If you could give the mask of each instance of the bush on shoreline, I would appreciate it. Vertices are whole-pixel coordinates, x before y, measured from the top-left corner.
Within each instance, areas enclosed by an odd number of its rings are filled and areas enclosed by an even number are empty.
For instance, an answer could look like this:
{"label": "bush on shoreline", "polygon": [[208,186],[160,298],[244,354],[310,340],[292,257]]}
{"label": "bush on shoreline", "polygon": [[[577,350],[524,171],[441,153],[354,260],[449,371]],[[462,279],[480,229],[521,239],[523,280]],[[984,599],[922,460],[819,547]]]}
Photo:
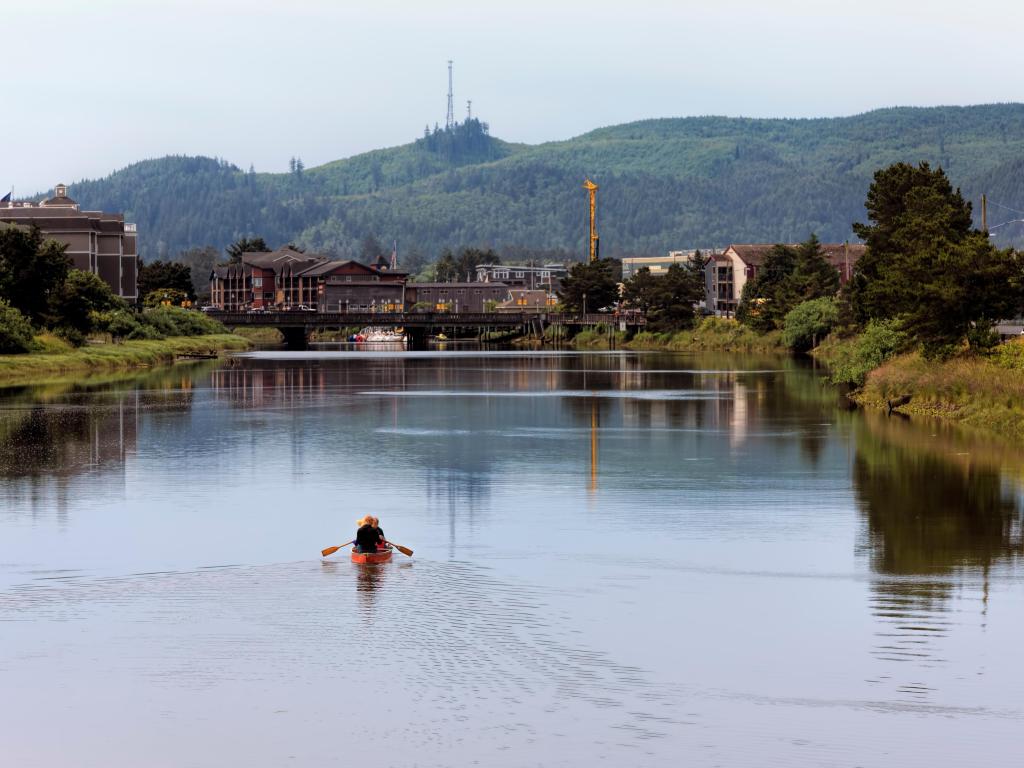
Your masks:
{"label": "bush on shoreline", "polygon": [[32,351],[35,347],[33,330],[29,321],[20,311],[4,300],[0,299],[0,354],[16,354]]}
{"label": "bush on shoreline", "polygon": [[92,313],[91,318],[94,331],[109,334],[114,341],[129,340],[161,339],[169,337],[186,337],[225,333],[224,327],[218,322],[198,312],[174,307],[157,307],[136,315],[124,308]]}

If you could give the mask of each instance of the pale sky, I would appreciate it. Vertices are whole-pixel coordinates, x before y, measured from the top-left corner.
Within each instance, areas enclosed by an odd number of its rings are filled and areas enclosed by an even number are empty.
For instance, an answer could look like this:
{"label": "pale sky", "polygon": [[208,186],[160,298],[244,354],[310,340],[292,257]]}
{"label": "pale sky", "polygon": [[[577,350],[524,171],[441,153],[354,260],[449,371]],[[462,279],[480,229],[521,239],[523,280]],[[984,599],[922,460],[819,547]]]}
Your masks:
{"label": "pale sky", "polygon": [[220,156],[246,169],[251,162],[258,171],[283,171],[294,154],[309,167],[372,149],[406,143],[421,134],[425,124],[445,121],[448,58],[454,59],[456,118],[465,117],[467,98],[496,137],[531,143],[568,138],[601,126],[648,118],[699,115],[811,117],[849,115],[879,107],[1024,101],[1024,1],[998,0],[908,2],[904,0],[700,0],[605,2],[446,0],[347,2],[331,0],[2,0],[0,7],[0,106],[0,195],[14,185],[16,195],[27,195],[61,182],[100,177],[137,160],[172,154]]}

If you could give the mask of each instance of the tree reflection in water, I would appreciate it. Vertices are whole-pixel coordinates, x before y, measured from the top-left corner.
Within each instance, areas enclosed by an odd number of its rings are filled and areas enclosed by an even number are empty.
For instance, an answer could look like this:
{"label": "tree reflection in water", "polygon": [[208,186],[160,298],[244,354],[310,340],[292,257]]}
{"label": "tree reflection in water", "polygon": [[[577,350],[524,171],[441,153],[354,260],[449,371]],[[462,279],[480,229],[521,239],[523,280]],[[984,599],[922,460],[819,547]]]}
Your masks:
{"label": "tree reflection in water", "polygon": [[[942,640],[960,624],[980,615],[982,623],[987,605],[989,573],[1012,564],[1024,553],[1024,507],[1021,494],[996,466],[963,460],[943,442],[922,440],[922,425],[885,421],[867,416],[858,429],[851,477],[866,526],[860,548],[867,556],[873,573],[871,609],[879,623],[873,655],[884,661],[910,663],[913,671],[895,680],[897,690],[913,700],[926,699],[931,692],[924,669],[945,663]],[[951,611],[952,597],[979,602],[978,611]]]}

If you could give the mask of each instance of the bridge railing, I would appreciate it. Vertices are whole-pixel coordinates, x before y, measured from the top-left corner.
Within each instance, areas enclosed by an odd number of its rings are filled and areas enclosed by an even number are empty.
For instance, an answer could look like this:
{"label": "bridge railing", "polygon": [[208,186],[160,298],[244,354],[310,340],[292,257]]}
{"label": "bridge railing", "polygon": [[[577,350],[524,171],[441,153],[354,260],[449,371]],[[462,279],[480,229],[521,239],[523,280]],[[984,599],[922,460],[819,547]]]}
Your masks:
{"label": "bridge railing", "polygon": [[271,311],[212,311],[207,315],[227,325],[310,326],[409,326],[413,327],[436,326],[512,326],[533,324],[539,319],[545,324],[576,325],[616,325],[641,326],[646,324],[646,318],[640,313],[629,312],[617,314],[611,313],[481,312],[376,312],[356,311],[326,312],[269,310]]}

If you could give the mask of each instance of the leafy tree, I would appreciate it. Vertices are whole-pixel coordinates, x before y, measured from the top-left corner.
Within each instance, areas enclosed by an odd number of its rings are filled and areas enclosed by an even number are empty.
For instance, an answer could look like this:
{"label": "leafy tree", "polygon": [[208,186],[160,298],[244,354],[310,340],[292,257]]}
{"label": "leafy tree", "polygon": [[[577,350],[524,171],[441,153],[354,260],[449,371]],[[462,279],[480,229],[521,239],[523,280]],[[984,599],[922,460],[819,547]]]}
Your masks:
{"label": "leafy tree", "polygon": [[787,245],[778,244],[771,249],[757,274],[745,284],[737,311],[737,320],[759,331],[768,331],[781,327],[784,316],[796,302],[797,294],[793,278],[797,262],[797,253]]}
{"label": "leafy tree", "polygon": [[137,280],[138,294],[145,297],[156,291],[169,290],[184,293],[186,298],[194,300],[195,294],[190,267],[184,264],[171,262],[157,261],[150,264],[140,263]]}
{"label": "leafy tree", "polygon": [[558,292],[559,300],[569,311],[582,312],[596,312],[616,304],[619,299],[618,279],[621,274],[621,262],[607,257],[593,262],[582,262],[573,265]]}
{"label": "leafy tree", "polygon": [[31,351],[35,345],[32,326],[24,315],[17,309],[4,300],[0,300],[0,354],[17,354]]}
{"label": "leafy tree", "polygon": [[631,306],[646,313],[650,311],[652,307],[657,305],[660,291],[658,284],[659,278],[652,275],[648,267],[642,267],[629,279],[624,282],[622,300]]}
{"label": "leafy tree", "polygon": [[783,327],[782,340],[784,344],[795,351],[804,352],[814,348],[822,338],[828,335],[837,322],[839,315],[836,299],[831,297],[822,297],[800,303],[786,314]]}
{"label": "leafy tree", "polygon": [[33,322],[41,323],[46,315],[50,301],[66,278],[71,267],[70,259],[65,255],[66,247],[52,240],[44,240],[38,227],[25,228],[13,225],[0,225],[0,299],[4,299]]}
{"label": "leafy tree", "polygon": [[650,329],[658,331],[677,330],[692,325],[696,313],[695,306],[705,297],[705,285],[703,269],[703,260],[699,255],[683,265],[673,263],[663,276],[657,277],[652,275],[647,267],[642,268],[631,278],[624,283],[622,299],[630,305],[647,313]]}
{"label": "leafy tree", "polygon": [[657,305],[652,307],[651,314],[655,330],[674,330],[692,326],[696,316],[696,305],[706,296],[703,260],[698,252],[695,258],[688,261],[684,264],[672,264],[661,279]]}
{"label": "leafy tree", "polygon": [[94,274],[72,268],[60,289],[52,298],[49,313],[49,323],[51,327],[70,330],[82,335],[90,332],[93,327],[92,314],[121,308],[125,305],[111,290],[107,283]]}
{"label": "leafy tree", "polygon": [[830,377],[835,384],[850,384],[858,387],[863,385],[869,373],[890,358],[906,349],[908,344],[907,335],[901,330],[899,320],[871,320],[860,335],[848,345],[839,348],[830,364]]}
{"label": "leafy tree", "polygon": [[971,207],[941,169],[932,170],[926,162],[916,166],[898,162],[876,173],[866,203],[870,224],[855,224],[855,232],[866,241],[868,251],[857,264],[850,293],[852,307],[860,323],[873,319],[899,319],[901,329],[920,345],[926,357],[947,357],[967,339],[982,340],[982,335],[969,333],[976,327],[988,327],[997,319],[1015,314],[1024,302],[1024,266],[1014,251],[995,249],[986,234],[972,229]]}
{"label": "leafy tree", "polygon": [[266,244],[262,237],[256,237],[252,238],[245,237],[238,239],[226,248],[230,263],[240,263],[243,254],[249,252],[270,252],[270,248]]}
{"label": "leafy tree", "polygon": [[455,282],[458,278],[458,274],[459,268],[451,251],[446,249],[442,255],[435,264],[434,271],[434,279],[438,282]]}
{"label": "leafy tree", "polygon": [[476,268],[483,264],[501,264],[500,258],[492,249],[462,248],[455,260],[456,276],[455,281],[465,280],[470,281],[476,281]]}

